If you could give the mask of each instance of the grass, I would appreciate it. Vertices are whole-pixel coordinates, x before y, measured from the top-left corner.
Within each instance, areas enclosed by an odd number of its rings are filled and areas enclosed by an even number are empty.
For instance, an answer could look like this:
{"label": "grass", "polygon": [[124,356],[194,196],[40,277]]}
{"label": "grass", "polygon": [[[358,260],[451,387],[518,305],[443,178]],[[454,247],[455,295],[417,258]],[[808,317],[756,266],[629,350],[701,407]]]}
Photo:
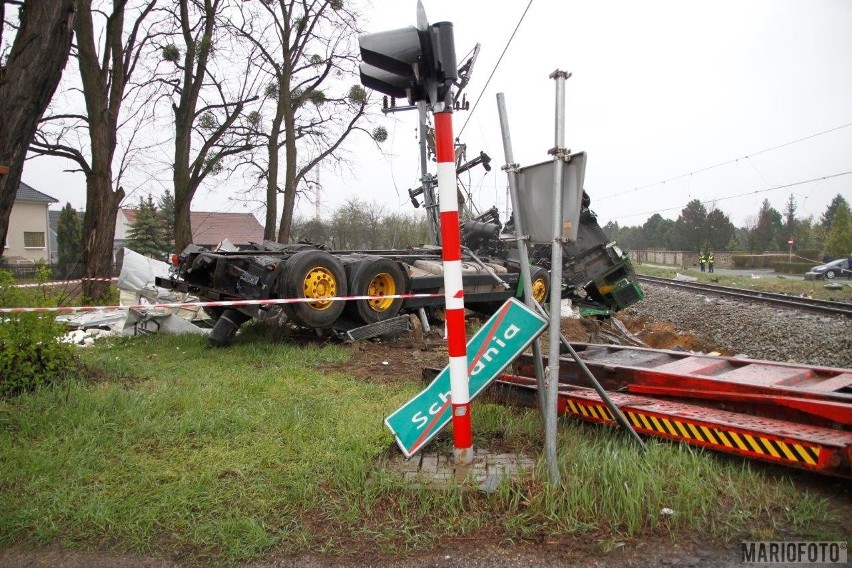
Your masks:
{"label": "grass", "polygon": [[639,274],[659,277],[674,278],[677,272],[697,278],[699,283],[709,284],[787,294],[798,296],[804,294],[813,298],[830,300],[845,301],[852,300],[852,287],[845,285],[851,282],[846,279],[835,279],[830,283],[844,285],[843,290],[829,290],[824,287],[829,281],[823,280],[815,280],[807,281],[773,273],[762,273],[759,278],[753,278],[749,275],[735,275],[701,272],[696,269],[683,270],[678,267],[664,267],[657,265],[642,264],[633,266]]}
{"label": "grass", "polygon": [[[248,334],[227,350],[212,350],[197,336],[153,336],[105,341],[84,355],[95,376],[0,402],[0,546],[61,544],[70,547],[97,548],[160,555],[202,564],[232,565],[268,554],[296,554],[310,551],[343,554],[395,553],[428,548],[449,537],[486,537],[501,541],[528,539],[566,540],[581,535],[598,535],[608,543],[649,534],[690,535],[698,533],[722,540],[738,535],[775,535],[781,528],[803,534],[820,526],[828,516],[828,504],[817,496],[796,490],[786,478],[766,475],[742,461],[724,459],[684,446],[650,442],[647,455],[639,455],[625,438],[610,430],[565,421],[560,424],[560,458],[564,487],[549,487],[543,466],[489,495],[459,487],[437,490],[412,487],[387,467],[388,458],[398,452],[381,420],[419,390],[419,369],[410,369],[410,382],[388,386],[320,370],[321,364],[346,362],[349,352],[344,347],[302,347],[269,343]],[[538,411],[475,402],[473,417],[477,446],[496,445],[537,455],[541,443]],[[449,436],[443,435],[432,444],[449,450]],[[659,514],[664,506],[676,511],[670,518]]]}

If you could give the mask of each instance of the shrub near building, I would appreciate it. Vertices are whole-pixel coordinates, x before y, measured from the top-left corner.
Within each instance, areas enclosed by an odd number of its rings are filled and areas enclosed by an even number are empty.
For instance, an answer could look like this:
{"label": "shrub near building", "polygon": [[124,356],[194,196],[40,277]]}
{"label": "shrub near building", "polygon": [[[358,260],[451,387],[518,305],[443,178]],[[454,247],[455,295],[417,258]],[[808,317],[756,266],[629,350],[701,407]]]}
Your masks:
{"label": "shrub near building", "polygon": [[[8,398],[70,377],[78,368],[78,363],[71,345],[57,340],[66,329],[55,322],[53,313],[23,313],[19,314],[0,314],[0,398]],[[0,270],[0,307],[50,307],[57,302],[38,288],[17,288],[10,272]],[[40,270],[40,281],[46,277],[47,268]]]}

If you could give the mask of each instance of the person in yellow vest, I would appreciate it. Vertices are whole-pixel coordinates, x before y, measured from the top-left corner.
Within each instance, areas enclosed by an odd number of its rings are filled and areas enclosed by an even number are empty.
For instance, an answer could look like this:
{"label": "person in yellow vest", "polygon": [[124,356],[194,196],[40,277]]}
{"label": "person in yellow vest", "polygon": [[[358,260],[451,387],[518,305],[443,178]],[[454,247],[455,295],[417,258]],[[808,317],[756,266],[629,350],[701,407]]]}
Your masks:
{"label": "person in yellow vest", "polygon": [[714,256],[712,252],[709,252],[707,258],[708,272],[713,274],[714,270]]}
{"label": "person in yellow vest", "polygon": [[705,270],[706,258],[704,254],[700,253],[699,254],[699,260],[700,270],[701,272],[705,272]]}

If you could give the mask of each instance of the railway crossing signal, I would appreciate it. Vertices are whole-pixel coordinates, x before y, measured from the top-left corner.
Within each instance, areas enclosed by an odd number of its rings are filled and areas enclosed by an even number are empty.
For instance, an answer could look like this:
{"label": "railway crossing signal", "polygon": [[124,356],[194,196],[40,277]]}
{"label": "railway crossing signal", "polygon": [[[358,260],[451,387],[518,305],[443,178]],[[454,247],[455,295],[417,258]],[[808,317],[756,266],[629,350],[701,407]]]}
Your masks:
{"label": "railway crossing signal", "polygon": [[452,82],[458,79],[458,74],[454,43],[453,24],[449,22],[441,22],[419,29],[413,26],[392,30],[363,35],[358,39],[363,62],[360,66],[361,81],[364,86],[395,98],[407,98],[410,104],[425,101],[435,104],[445,101],[450,93]]}

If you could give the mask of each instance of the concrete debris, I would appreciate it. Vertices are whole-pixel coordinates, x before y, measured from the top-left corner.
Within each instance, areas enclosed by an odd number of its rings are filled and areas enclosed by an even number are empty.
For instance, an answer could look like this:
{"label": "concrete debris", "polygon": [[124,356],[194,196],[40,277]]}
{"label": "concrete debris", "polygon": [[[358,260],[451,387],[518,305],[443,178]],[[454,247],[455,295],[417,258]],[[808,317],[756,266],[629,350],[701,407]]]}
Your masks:
{"label": "concrete debris", "polygon": [[120,332],[93,327],[85,330],[81,329],[77,329],[69,332],[59,338],[59,342],[74,344],[83,347],[89,347],[93,345],[98,338],[120,335]]}
{"label": "concrete debris", "polygon": [[563,318],[580,318],[579,310],[573,306],[571,299],[561,299],[560,308],[560,316]]}

